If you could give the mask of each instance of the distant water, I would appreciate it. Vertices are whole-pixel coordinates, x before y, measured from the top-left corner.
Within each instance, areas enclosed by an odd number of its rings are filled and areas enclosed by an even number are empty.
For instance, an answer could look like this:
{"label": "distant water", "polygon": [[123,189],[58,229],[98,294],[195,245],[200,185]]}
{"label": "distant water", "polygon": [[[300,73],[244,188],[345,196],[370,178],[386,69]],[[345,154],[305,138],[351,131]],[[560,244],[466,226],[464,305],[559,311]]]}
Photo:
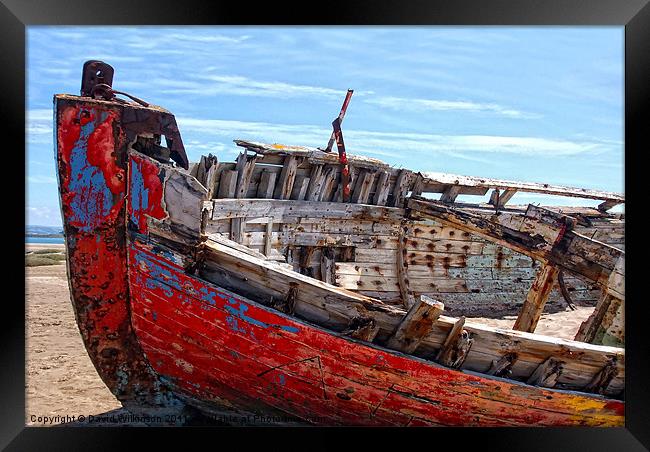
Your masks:
{"label": "distant water", "polygon": [[62,237],[34,237],[26,236],[25,239],[25,243],[36,243],[57,244],[64,244],[64,238]]}

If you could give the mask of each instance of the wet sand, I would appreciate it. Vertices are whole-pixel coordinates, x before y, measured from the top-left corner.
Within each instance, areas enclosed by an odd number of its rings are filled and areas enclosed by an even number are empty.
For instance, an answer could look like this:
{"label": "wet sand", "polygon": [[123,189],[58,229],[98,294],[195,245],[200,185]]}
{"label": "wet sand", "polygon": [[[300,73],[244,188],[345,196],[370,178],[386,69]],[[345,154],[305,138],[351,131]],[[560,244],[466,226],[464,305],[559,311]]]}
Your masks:
{"label": "wet sand", "polygon": [[[89,416],[128,414],[100,379],[85,350],[75,319],[69,293],[65,263],[56,265],[26,268],[26,426],[49,426],[64,423],[71,425],[88,425]],[[594,307],[578,307],[575,311],[568,310],[551,314],[543,314],[535,333],[570,339],[574,337],[580,325],[593,311]],[[473,318],[471,319],[494,327],[510,328],[514,323],[516,316],[506,316],[502,318]],[[53,244],[28,244],[26,249],[63,249],[63,245]],[[143,425],[122,423],[103,422],[90,424],[100,426]],[[76,419],[81,414],[87,419],[81,424]],[[76,416],[72,423],[66,416]]]}

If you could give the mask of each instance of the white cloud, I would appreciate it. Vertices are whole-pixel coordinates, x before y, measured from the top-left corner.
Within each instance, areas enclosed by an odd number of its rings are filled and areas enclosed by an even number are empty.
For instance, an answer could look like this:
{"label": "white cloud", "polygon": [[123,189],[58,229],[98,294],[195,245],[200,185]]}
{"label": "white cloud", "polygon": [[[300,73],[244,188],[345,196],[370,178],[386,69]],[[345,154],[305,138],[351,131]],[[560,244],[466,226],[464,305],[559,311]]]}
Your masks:
{"label": "white cloud", "polygon": [[[555,157],[585,154],[597,154],[617,149],[619,146],[585,139],[578,141],[559,139],[528,137],[476,135],[443,135],[419,133],[379,132],[359,130],[343,130],[347,149],[351,153],[389,157],[395,159],[402,159],[406,153],[430,154],[435,153],[461,158],[477,159],[482,154],[511,154],[546,157]],[[225,140],[237,138],[317,147],[326,145],[332,129],[308,125],[295,125],[223,120],[206,120],[177,117],[182,134],[201,134],[221,137]]]}
{"label": "white cloud", "polygon": [[379,97],[377,98],[369,98],[364,101],[367,103],[373,104],[399,111],[453,111],[478,112],[485,112],[497,114],[502,116],[527,119],[540,117],[540,115],[527,113],[514,109],[491,103],[480,103],[465,101],[457,101],[392,97]]}
{"label": "white cloud", "polygon": [[[261,81],[242,76],[232,75],[205,75],[196,77],[201,81],[161,79],[152,80],[152,83],[162,87],[161,92],[167,94],[227,95],[233,95],[286,98],[295,97],[316,97],[338,99],[342,99],[346,93],[346,89],[333,89],[319,86],[299,85],[276,81]],[[356,96],[368,94],[370,92],[360,92]]]}
{"label": "white cloud", "polygon": [[28,176],[28,178],[27,179],[29,183],[42,184],[55,184],[57,183],[57,179],[55,177],[51,176],[36,175],[34,176]]}

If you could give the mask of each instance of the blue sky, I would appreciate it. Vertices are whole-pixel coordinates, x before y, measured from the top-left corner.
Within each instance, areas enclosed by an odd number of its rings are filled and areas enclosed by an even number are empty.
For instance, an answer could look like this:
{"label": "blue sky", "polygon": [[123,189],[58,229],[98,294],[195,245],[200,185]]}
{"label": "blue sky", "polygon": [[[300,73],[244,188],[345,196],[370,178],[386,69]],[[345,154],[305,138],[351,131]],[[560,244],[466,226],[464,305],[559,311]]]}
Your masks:
{"label": "blue sky", "polygon": [[[57,226],[61,224],[54,161],[51,97],[56,93],[78,94],[84,60],[100,59],[115,67],[114,87],[170,110],[176,115],[190,161],[210,152],[230,162],[239,150],[231,140],[240,139],[309,146],[324,146],[348,87],[355,90],[343,127],[348,153],[376,157],[396,166],[419,170],[541,182],[623,192],[623,27],[33,27],[27,28],[27,190],[26,223]],[[598,201],[567,199],[518,192],[510,203],[572,204],[595,205]]]}

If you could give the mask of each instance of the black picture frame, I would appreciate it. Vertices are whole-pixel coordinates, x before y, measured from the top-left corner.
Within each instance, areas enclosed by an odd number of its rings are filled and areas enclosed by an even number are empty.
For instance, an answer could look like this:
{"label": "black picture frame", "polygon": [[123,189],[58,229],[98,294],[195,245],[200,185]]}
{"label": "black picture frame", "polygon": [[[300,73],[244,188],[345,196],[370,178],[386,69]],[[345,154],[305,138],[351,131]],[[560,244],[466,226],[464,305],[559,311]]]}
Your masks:
{"label": "black picture frame", "polygon": [[259,447],[292,445],[302,448],[353,446],[356,441],[367,450],[394,438],[401,449],[414,447],[423,440],[430,447],[441,447],[440,435],[450,436],[455,446],[507,450],[587,450],[591,451],[646,450],[650,448],[649,372],[650,342],[645,336],[646,313],[644,307],[643,278],[635,275],[643,271],[644,236],[641,228],[644,188],[647,177],[641,156],[649,151],[645,124],[650,96],[650,0],[540,0],[374,1],[299,4],[216,2],[157,0],[95,2],[88,0],[0,0],[0,111],[4,166],[0,184],[3,188],[2,204],[6,211],[4,222],[14,239],[5,241],[16,261],[10,260],[4,271],[5,284],[0,347],[0,385],[1,397],[0,445],[8,450],[32,450],[119,449],[131,444],[133,433],[154,434],[161,441],[194,437],[201,432],[196,429],[133,429],[129,432],[112,428],[40,428],[24,426],[25,399],[25,304],[19,302],[25,293],[16,269],[24,234],[24,180],[25,158],[19,149],[25,149],[25,30],[30,25],[241,25],[522,25],[616,25],[625,27],[625,157],[626,231],[628,270],[627,292],[631,295],[626,314],[626,419],[624,428],[464,429],[417,429],[407,432],[390,429],[356,429],[344,440],[338,440],[338,433],[351,429],[258,429],[250,436],[241,429],[207,429],[213,446],[223,447],[237,436],[237,443],[259,443]]}

